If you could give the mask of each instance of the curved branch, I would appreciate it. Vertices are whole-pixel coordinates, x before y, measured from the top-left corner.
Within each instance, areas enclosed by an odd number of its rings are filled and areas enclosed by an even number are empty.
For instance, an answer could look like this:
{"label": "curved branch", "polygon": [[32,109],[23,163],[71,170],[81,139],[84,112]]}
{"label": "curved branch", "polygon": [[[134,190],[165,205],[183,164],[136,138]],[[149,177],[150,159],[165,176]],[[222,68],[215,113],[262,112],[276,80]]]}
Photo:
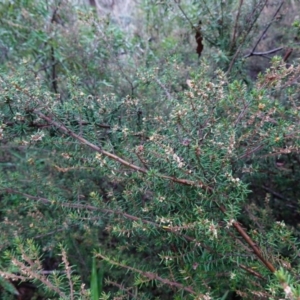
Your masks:
{"label": "curved branch", "polygon": [[247,58],[251,56],[263,56],[271,54],[282,50],[283,48],[284,47],[279,47],[268,51],[260,52],[251,52],[244,56],[244,58]]}
{"label": "curved branch", "polygon": [[284,3],[284,1],[281,1],[281,2],[274,14],[271,20],[264,30],[259,38],[255,44],[250,54],[250,56],[252,55],[260,42],[265,34],[268,30],[276,16],[279,12]]}
{"label": "curved branch", "polygon": [[[59,130],[71,136],[76,139],[83,144],[100,153],[123,165],[141,173],[146,174],[148,173],[148,170],[140,167],[114,154],[102,149],[101,147],[94,144],[90,142],[81,136],[75,133],[64,125],[43,114],[37,109],[32,111],[42,119],[46,121],[50,124],[54,126]],[[207,191],[212,192],[213,190],[212,188],[206,185],[199,181],[193,181],[160,174],[156,175],[161,178],[169,180],[173,182],[179,183],[184,185],[193,186],[199,187]]]}
{"label": "curved branch", "polygon": [[[199,244],[199,242],[195,238],[185,234],[183,234],[175,228],[163,226],[159,224],[152,221],[146,220],[124,212],[111,209],[104,208],[100,208],[92,205],[83,204],[65,203],[58,203],[63,207],[71,208],[76,209],[85,209],[91,211],[100,211],[104,213],[111,214],[119,215],[131,221],[141,222],[145,224],[149,225],[167,232],[169,232],[182,237],[187,241]],[[9,194],[16,194],[21,195],[29,199],[35,200],[46,205],[52,205],[53,203],[52,201],[46,198],[42,197],[35,196],[12,189],[6,188],[1,191]],[[248,267],[239,263],[238,266],[246,271],[251,274],[262,280],[267,280],[262,275]],[[220,254],[216,252],[210,247],[200,242],[201,247],[209,252],[220,256]]]}
{"label": "curved branch", "polygon": [[[46,121],[56,127],[60,130],[73,137],[79,141],[83,144],[88,146],[94,150],[132,169],[141,173],[147,174],[148,170],[135,165],[131,163],[116,155],[104,150],[100,147],[95,145],[82,137],[78,135],[69,129],[64,125],[57,122],[53,120],[49,117],[43,114],[37,109],[32,112],[37,114],[40,118]],[[251,247],[255,254],[269,270],[273,273],[276,271],[275,267],[268,261],[264,258],[259,248],[242,227],[236,220],[233,224],[235,228],[243,238],[250,247]],[[185,185],[199,187],[204,189],[211,194],[213,192],[213,188],[202,184],[202,182],[191,181],[186,179],[181,179],[165,175],[157,175],[161,178]],[[226,215],[226,207],[218,205],[219,209]]]}

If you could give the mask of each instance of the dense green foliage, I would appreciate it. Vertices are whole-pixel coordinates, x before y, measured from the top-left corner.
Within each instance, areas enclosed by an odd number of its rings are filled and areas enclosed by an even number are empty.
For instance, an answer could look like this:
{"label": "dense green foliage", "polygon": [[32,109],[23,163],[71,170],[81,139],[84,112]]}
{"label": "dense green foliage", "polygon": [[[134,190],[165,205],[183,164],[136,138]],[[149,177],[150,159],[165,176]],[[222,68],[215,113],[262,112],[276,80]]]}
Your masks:
{"label": "dense green foliage", "polygon": [[[275,20],[281,6],[275,4],[273,17],[265,22],[262,15],[268,1],[216,1],[141,1],[136,6],[136,15],[129,20],[114,15],[104,16],[84,6],[77,6],[66,0],[50,1],[6,0],[0,4],[1,67],[0,72],[0,295],[3,299],[57,299],[300,299],[298,206],[300,171],[300,120],[299,87],[300,65],[287,57],[273,56],[267,69],[253,82],[246,58],[266,55],[256,51],[265,28]],[[200,59],[196,56],[195,32],[202,36],[204,47]],[[294,35],[300,27],[295,21],[288,34]],[[298,47],[292,41],[289,46]]]}

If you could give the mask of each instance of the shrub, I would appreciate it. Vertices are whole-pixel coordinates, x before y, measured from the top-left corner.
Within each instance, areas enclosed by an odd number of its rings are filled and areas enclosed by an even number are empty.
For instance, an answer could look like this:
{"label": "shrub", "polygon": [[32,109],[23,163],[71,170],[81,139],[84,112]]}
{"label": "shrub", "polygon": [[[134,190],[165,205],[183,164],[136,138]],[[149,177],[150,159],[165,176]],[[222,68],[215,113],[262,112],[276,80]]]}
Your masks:
{"label": "shrub", "polygon": [[[7,61],[1,72],[1,130],[0,216],[1,240],[1,284],[6,292],[1,292],[3,298],[19,292],[10,282],[34,282],[38,295],[47,299],[94,299],[99,298],[145,299],[230,299],[236,296],[246,299],[295,299],[299,298],[298,276],[298,231],[296,225],[298,214],[288,210],[296,208],[298,191],[299,105],[299,64],[288,66],[277,56],[273,59],[271,68],[250,86],[218,69],[212,74],[210,62],[202,58],[200,66],[187,67],[181,53],[170,53],[167,44],[163,51],[152,49],[144,64],[133,67],[133,61],[142,62],[144,57],[135,54],[135,37],[125,45],[125,62],[118,54],[127,36],[113,25],[97,20],[95,14],[74,9],[66,16],[65,25],[55,24],[47,39],[56,33],[57,73],[57,91],[53,85],[53,78],[35,70],[42,66],[34,63],[39,56],[21,49],[14,61]],[[40,54],[47,67],[47,52],[45,47]],[[96,67],[96,61],[106,66],[102,74]],[[28,27],[26,32],[19,31],[28,37],[35,34]],[[28,11],[39,8],[23,2]],[[69,52],[73,59],[59,59]],[[13,12],[17,6],[6,2]],[[91,275],[91,288],[85,287]],[[101,42],[107,42],[105,49],[99,46]],[[45,10],[44,17],[54,14]],[[76,35],[78,43],[70,43]],[[84,44],[86,51],[79,49]]]}

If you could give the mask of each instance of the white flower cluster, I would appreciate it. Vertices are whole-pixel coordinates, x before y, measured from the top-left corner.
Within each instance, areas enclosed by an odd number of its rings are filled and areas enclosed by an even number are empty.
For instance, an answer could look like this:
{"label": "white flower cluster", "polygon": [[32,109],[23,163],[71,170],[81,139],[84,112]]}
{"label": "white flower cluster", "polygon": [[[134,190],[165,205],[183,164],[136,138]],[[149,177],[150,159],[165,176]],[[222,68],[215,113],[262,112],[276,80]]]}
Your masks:
{"label": "white flower cluster", "polygon": [[31,135],[31,139],[30,137],[31,142],[36,142],[42,140],[42,139],[45,135],[44,132],[39,132],[33,135]]}
{"label": "white flower cluster", "polygon": [[25,119],[24,116],[21,115],[21,114],[17,112],[14,117],[13,119],[19,121],[23,121]]}
{"label": "white flower cluster", "polygon": [[161,196],[159,196],[158,199],[159,202],[164,202],[165,201],[165,197]]}
{"label": "white flower cluster", "polygon": [[161,224],[167,224],[168,226],[172,226],[172,222],[171,219],[170,219],[163,217],[157,217],[157,220],[155,220]]}
{"label": "white flower cluster", "polygon": [[228,154],[232,154],[235,147],[236,142],[235,139],[235,133],[234,133],[230,136],[229,141],[230,143],[228,149]]}
{"label": "white flower cluster", "polygon": [[277,221],[276,224],[278,227],[285,228],[286,226],[287,225],[283,222],[285,221]]}
{"label": "white flower cluster", "polygon": [[95,160],[99,162],[100,167],[102,167],[106,165],[106,160],[102,155],[102,154],[97,152],[95,155]]}
{"label": "white flower cluster", "polygon": [[235,221],[236,220],[232,219],[228,221],[227,222],[226,227],[227,229],[231,227]]}
{"label": "white flower cluster", "polygon": [[167,146],[165,148],[165,152],[167,155],[172,156],[173,161],[175,161],[178,167],[179,168],[183,168],[183,167],[185,164],[182,158],[180,158],[175,152],[174,154],[174,150],[171,147]]}
{"label": "white flower cluster", "polygon": [[211,222],[208,228],[209,233],[210,233],[212,238],[217,238],[218,233],[217,230],[217,226],[212,222]]}
{"label": "white flower cluster", "polygon": [[208,294],[210,293],[205,293],[207,294],[203,294],[196,298],[198,300],[211,300],[212,299],[210,295]]}
{"label": "white flower cluster", "polygon": [[231,173],[226,172],[225,175],[229,180],[230,181],[238,185],[239,185],[241,181],[240,180],[239,178],[234,178]]}

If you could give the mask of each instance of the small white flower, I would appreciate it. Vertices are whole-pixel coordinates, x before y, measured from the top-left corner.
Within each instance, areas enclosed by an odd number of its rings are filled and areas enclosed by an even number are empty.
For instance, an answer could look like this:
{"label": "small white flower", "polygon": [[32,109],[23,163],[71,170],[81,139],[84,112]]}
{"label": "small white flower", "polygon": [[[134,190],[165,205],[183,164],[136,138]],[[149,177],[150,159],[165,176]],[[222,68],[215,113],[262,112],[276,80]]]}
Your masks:
{"label": "small white flower", "polygon": [[217,230],[217,228],[213,222],[210,223],[212,224],[210,224],[208,229],[211,234],[212,234],[212,238],[217,238],[217,233],[218,235]]}
{"label": "small white flower", "polygon": [[276,223],[279,227],[284,228],[286,227],[286,223],[285,225],[284,221],[277,221]]}
{"label": "small white flower", "polygon": [[290,299],[292,295],[292,291],[290,286],[285,283],[284,286],[285,297],[289,299]]}
{"label": "small white flower", "polygon": [[31,135],[31,139],[29,139],[33,142],[36,142],[42,140],[42,138],[43,138],[45,134],[43,132],[39,132],[33,135]]}
{"label": "small white flower", "polygon": [[161,196],[158,198],[159,203],[160,202],[164,202],[165,201],[165,197]]}
{"label": "small white flower", "polygon": [[24,116],[23,116],[19,113],[17,112],[14,117],[13,119],[19,121],[23,121],[24,120]]}
{"label": "small white flower", "polygon": [[227,222],[226,227],[227,228],[231,227],[235,221],[236,220],[232,219],[231,220]]}

